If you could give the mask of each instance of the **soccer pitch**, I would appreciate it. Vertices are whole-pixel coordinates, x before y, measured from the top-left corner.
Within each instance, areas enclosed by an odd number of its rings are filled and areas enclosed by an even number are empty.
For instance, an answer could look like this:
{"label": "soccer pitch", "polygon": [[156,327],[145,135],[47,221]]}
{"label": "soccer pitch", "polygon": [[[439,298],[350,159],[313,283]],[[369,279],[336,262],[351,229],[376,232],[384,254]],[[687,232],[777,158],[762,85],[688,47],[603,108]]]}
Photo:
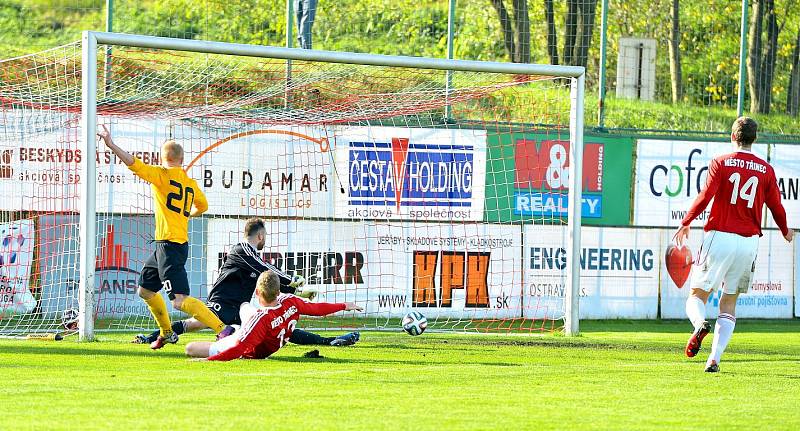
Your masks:
{"label": "soccer pitch", "polygon": [[0,340],[0,363],[5,387],[0,396],[0,430],[82,429],[204,429],[227,430],[258,429],[572,429],[725,429],[800,430],[800,321],[740,321],[718,374],[704,374],[703,365],[710,346],[710,337],[697,359],[689,359],[682,355],[690,324],[683,322],[583,322],[581,337],[424,334],[415,338],[402,333],[364,333],[355,348],[321,347],[321,360],[302,357],[314,347],[289,345],[267,360],[239,360],[227,363],[191,362],[182,353],[187,341],[213,338],[209,333],[184,336],[179,344],[153,352],[145,346],[128,344],[130,334],[100,335],[97,343]]}

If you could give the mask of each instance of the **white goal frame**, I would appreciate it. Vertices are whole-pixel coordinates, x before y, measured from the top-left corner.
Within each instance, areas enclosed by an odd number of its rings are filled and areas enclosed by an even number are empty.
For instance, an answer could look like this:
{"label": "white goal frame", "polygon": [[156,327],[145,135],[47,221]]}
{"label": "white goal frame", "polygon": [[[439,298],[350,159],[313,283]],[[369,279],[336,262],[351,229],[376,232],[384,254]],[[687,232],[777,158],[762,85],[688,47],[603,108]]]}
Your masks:
{"label": "white goal frame", "polygon": [[[571,168],[568,197],[567,224],[568,233],[567,254],[570,260],[567,269],[565,300],[565,335],[577,335],[579,331],[579,313],[582,175],[585,75],[585,67],[439,59],[403,56],[394,56],[300,49],[182,39],[104,32],[84,31],[82,35],[82,71],[81,150],[86,154],[95,154],[96,147],[98,71],[97,66],[97,44],[279,59],[426,69],[532,75],[541,75],[572,78],[570,96],[570,144],[569,155]],[[83,157],[80,173],[85,180],[81,186],[80,239],[79,340],[90,341],[94,339],[94,327],[96,235],[96,183],[87,179],[96,178],[95,157]]]}

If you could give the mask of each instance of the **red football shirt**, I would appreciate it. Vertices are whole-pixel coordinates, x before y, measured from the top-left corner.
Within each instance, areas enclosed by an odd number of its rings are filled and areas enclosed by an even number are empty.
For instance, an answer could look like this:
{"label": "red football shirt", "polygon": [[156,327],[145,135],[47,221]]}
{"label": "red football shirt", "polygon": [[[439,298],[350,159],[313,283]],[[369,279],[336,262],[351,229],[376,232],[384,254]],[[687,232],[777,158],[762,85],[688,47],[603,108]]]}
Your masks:
{"label": "red football shirt", "polygon": [[305,299],[289,294],[280,294],[277,299],[277,306],[261,308],[245,323],[237,333],[231,336],[238,337],[237,344],[226,350],[208,358],[208,360],[227,361],[238,358],[257,359],[263,359],[278,351],[289,340],[301,314],[306,315],[321,316],[331,314],[345,309],[345,304],[337,303],[309,303]]}
{"label": "red football shirt", "polygon": [[781,198],[774,170],[769,164],[749,151],[740,150],[733,153],[720,156],[712,160],[709,167],[706,187],[698,195],[687,214],[682,221],[682,226],[687,226],[700,214],[704,211],[709,202],[713,198],[713,202],[709,218],[704,228],[705,232],[712,230],[738,234],[744,236],[762,235],[761,226],[762,210],[765,203],[771,212],[776,223],[784,235],[788,232],[785,210],[781,202]]}

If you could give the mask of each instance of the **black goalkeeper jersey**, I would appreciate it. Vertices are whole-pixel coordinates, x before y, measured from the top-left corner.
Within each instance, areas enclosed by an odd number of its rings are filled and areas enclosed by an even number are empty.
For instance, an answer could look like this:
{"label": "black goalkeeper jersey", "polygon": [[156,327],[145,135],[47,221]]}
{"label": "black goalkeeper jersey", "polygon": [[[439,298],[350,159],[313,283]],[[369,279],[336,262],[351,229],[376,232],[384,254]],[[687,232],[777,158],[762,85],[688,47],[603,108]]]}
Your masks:
{"label": "black goalkeeper jersey", "polygon": [[294,293],[295,289],[290,287],[291,277],[272,265],[261,259],[253,246],[246,242],[242,242],[233,246],[225,258],[218,277],[213,286],[208,298],[208,302],[215,302],[221,305],[229,305],[237,307],[242,303],[250,301],[254,293],[256,282],[262,272],[271,270],[279,276],[281,285],[281,293]]}

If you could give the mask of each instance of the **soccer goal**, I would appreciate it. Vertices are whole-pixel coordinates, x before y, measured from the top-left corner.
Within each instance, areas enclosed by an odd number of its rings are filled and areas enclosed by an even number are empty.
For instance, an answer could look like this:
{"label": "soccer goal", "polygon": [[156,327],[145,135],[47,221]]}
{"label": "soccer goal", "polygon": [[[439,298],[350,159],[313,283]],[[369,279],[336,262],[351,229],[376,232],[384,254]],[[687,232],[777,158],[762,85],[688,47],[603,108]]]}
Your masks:
{"label": "soccer goal", "polygon": [[3,240],[0,258],[0,335],[20,335],[70,330],[89,340],[99,331],[137,331],[155,327],[145,304],[135,293],[140,269],[154,247],[153,205],[149,185],[133,176],[95,137],[97,125],[107,125],[117,144],[146,163],[160,164],[159,144],[172,138],[185,147],[184,169],[200,184],[210,203],[209,212],[190,222],[188,274],[193,296],[205,299],[229,248],[242,240],[242,228],[249,217],[264,218],[269,236],[260,257],[286,272],[301,274],[324,302],[347,301],[364,305],[366,312],[303,321],[308,328],[399,329],[398,320],[411,309],[426,315],[430,330],[475,332],[578,333],[579,264],[583,137],[584,67],[464,61],[292,49],[85,31],[82,41],[23,57],[0,61],[0,228]]}

